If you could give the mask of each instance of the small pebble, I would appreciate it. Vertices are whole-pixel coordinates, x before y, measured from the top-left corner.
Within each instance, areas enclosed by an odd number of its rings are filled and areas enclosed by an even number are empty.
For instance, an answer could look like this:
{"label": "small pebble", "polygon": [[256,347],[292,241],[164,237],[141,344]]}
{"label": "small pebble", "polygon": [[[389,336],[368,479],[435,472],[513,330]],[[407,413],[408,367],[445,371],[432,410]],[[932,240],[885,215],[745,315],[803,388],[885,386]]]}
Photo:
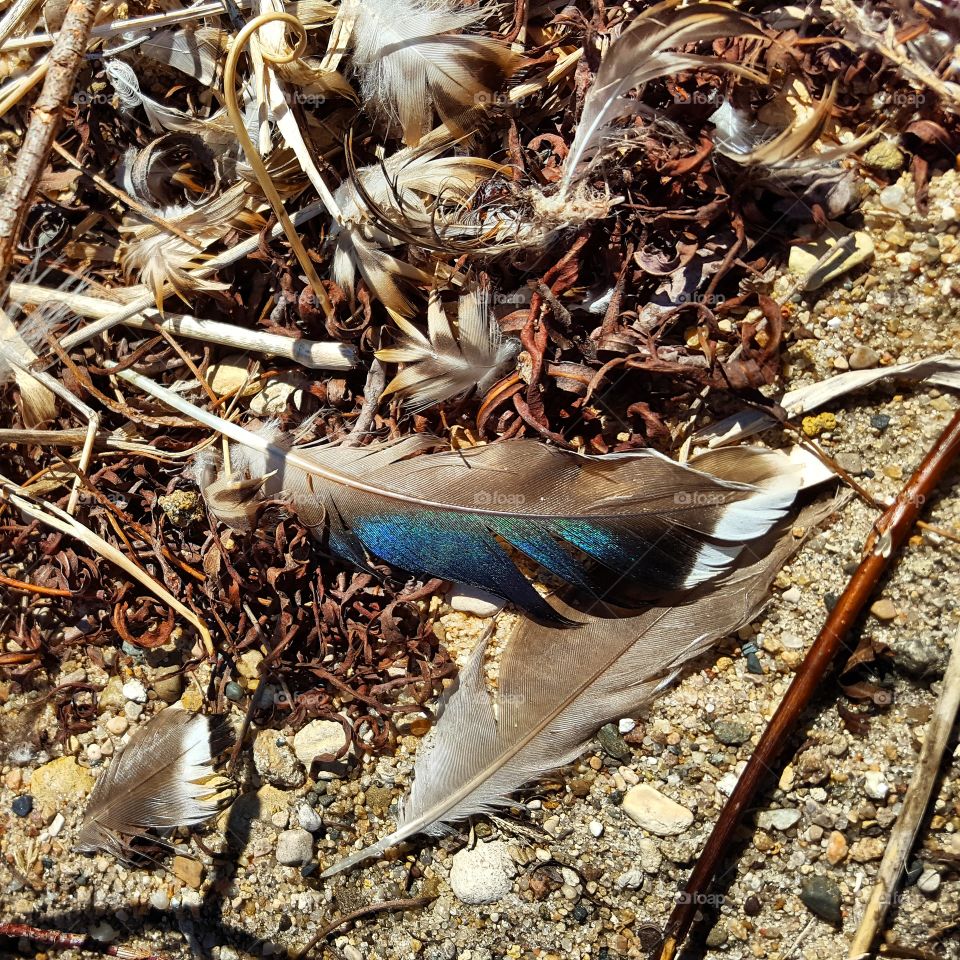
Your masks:
{"label": "small pebble", "polygon": [[495,616],[501,612],[505,605],[505,600],[479,588],[466,585],[458,585],[453,588],[448,596],[448,601],[452,610],[468,613],[481,618],[487,619]]}
{"label": "small pebble", "polygon": [[693,823],[694,817],[691,811],[662,794],[650,785],[642,784],[633,787],[625,794],[622,804],[623,811],[638,825],[659,836],[670,836],[682,833]]}
{"label": "small pebble", "polygon": [[864,791],[867,796],[874,800],[885,801],[889,793],[890,787],[882,773],[875,771],[868,771],[864,777]]}
{"label": "small pebble", "polygon": [[851,370],[864,370],[876,367],[879,362],[880,358],[879,354],[873,349],[867,346],[860,344],[855,347],[850,354],[848,359]]}
{"label": "small pebble", "polygon": [[306,774],[294,750],[276,730],[260,730],[255,737],[253,748],[253,759],[256,770],[265,781],[282,789],[294,789],[303,785],[306,780]]}
{"label": "small pebble", "polygon": [[936,893],[940,886],[941,882],[940,874],[934,869],[928,867],[924,869],[917,881],[916,885],[919,890],[925,894],[932,895]]}
{"label": "small pebble", "polygon": [[313,834],[322,828],[323,822],[322,817],[308,804],[301,804],[297,810],[297,819],[301,828]]}
{"label": "small pebble", "polygon": [[800,894],[801,900],[814,914],[831,923],[839,923],[841,919],[841,898],[839,886],[831,878],[816,875],[807,878],[803,883]]}
{"label": "small pebble", "polygon": [[301,866],[311,859],[313,852],[313,837],[309,832],[301,828],[282,831],[279,835],[275,856],[278,863],[285,866]]}
{"label": "small pebble", "polygon": [[636,726],[636,721],[631,718],[624,718],[619,720],[618,725],[618,730],[620,734],[627,734],[633,731]]}
{"label": "small pebble", "polygon": [[224,688],[224,694],[227,699],[233,702],[239,702],[243,697],[243,689],[239,684],[234,681],[229,681]]}
{"label": "small pebble", "polygon": [[796,825],[801,818],[801,813],[798,809],[786,808],[764,811],[758,816],[758,826],[763,830],[775,829],[782,832],[787,830]]}
{"label": "small pebble", "polygon": [[632,757],[630,748],[623,739],[615,724],[607,724],[598,731],[597,738],[604,751],[612,757],[624,763],[629,761]]}
{"label": "small pebble", "polygon": [[644,874],[642,870],[638,868],[631,868],[619,876],[615,881],[617,888],[623,890],[627,889],[636,890],[640,889],[643,885],[644,879]]}
{"label": "small pebble", "polygon": [[870,417],[870,421],[871,427],[881,432],[887,429],[891,423],[891,419],[888,415],[882,414],[875,414]]}
{"label": "small pebble", "polygon": [[29,795],[22,795],[15,798],[11,805],[11,809],[14,814],[19,817],[25,817],[29,815],[33,808],[33,798]]}
{"label": "small pebble", "polygon": [[123,696],[129,701],[136,704],[145,704],[148,698],[146,688],[142,682],[136,679],[131,679],[124,683],[122,687]]}
{"label": "small pebble", "polygon": [[853,476],[859,476],[863,473],[864,467],[864,463],[862,458],[859,454],[850,452],[841,452],[836,455],[835,459],[838,466],[847,473]]}
{"label": "small pebble", "polygon": [[890,599],[882,598],[871,605],[870,612],[877,619],[883,621],[891,621],[897,616],[897,608]]}
{"label": "small pebble", "polygon": [[604,833],[604,825],[599,821],[595,820],[591,820],[589,824],[589,831],[594,837],[598,838]]}
{"label": "small pebble", "polygon": [[122,736],[129,729],[129,722],[125,716],[117,716],[109,718],[105,725],[106,730],[113,736]]}
{"label": "small pebble", "polygon": [[720,742],[726,745],[740,745],[750,740],[752,732],[748,726],[738,721],[730,720],[717,720],[713,725],[714,734]]}
{"label": "small pebble", "polygon": [[829,836],[825,853],[826,860],[831,866],[835,866],[842,862],[847,856],[848,852],[848,845],[846,839],[843,834],[837,831],[833,831]]}

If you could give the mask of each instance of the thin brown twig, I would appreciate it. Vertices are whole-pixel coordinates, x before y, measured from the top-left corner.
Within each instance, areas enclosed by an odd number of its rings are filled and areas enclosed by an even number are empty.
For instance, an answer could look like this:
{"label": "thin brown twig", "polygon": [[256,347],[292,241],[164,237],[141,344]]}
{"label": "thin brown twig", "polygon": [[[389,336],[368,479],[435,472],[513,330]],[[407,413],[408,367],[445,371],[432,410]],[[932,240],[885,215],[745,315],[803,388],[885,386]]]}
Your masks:
{"label": "thin brown twig", "polygon": [[417,909],[428,905],[435,898],[428,896],[422,896],[413,898],[384,901],[367,905],[331,921],[324,926],[309,942],[304,948],[294,955],[295,960],[303,960],[316,945],[336,930],[349,923],[367,916],[379,913]]}
{"label": "thin brown twig", "polygon": [[72,0],[51,53],[50,65],[41,91],[36,102],[12,173],[0,202],[0,286],[4,285],[25,220],[42,174],[67,101],[73,90],[87,47],[88,38],[101,4],[92,0]]}
{"label": "thin brown twig", "polygon": [[844,641],[876,587],[880,577],[909,535],[920,511],[960,453],[960,416],[957,412],[896,499],[877,521],[866,543],[864,557],[832,611],[794,678],[725,805],[681,896],[667,923],[660,960],[671,960],[693,923],[698,903],[702,903],[726,854],[735,830],[745,810],[753,806],[753,799],[767,773],[779,769],[777,760],[800,715],[819,689],[836,655],[844,646]]}

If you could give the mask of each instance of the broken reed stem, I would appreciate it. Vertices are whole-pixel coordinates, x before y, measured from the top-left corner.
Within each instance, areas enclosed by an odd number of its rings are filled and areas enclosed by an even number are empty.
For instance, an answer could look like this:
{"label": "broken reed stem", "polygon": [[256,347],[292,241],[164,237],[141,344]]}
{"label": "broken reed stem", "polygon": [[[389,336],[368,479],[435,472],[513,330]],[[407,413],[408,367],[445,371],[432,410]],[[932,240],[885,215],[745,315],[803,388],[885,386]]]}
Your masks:
{"label": "broken reed stem", "polygon": [[[238,351],[250,351],[291,360],[302,366],[315,369],[350,370],[356,365],[357,353],[354,346],[337,342],[326,342],[269,333],[187,315],[166,313],[162,315],[153,307],[123,320],[124,324],[138,329],[153,330],[158,327],[169,333],[232,348]],[[122,304],[100,298],[42,286],[14,281],[10,284],[9,297],[14,303],[38,305],[47,302],[63,303],[75,313],[98,320],[115,315]]]}
{"label": "broken reed stem", "polygon": [[699,903],[703,903],[745,810],[752,805],[754,797],[767,773],[779,769],[777,759],[802,712],[819,689],[836,655],[844,647],[844,640],[873,592],[880,577],[908,536],[921,509],[960,453],[960,415],[958,411],[893,503],[876,522],[866,544],[864,557],[832,611],[799,669],[730,795],[667,923],[661,960],[670,960],[690,929]]}
{"label": "broken reed stem", "polygon": [[65,106],[72,92],[86,52],[89,35],[101,4],[92,0],[72,0],[51,53],[50,61],[43,87],[34,106],[31,118],[6,189],[0,201],[0,290],[11,266],[21,231],[46,163]]}
{"label": "broken reed stem", "polygon": [[960,708],[960,627],[953,638],[951,653],[933,715],[926,728],[922,748],[902,805],[901,812],[894,825],[862,918],[849,950],[849,960],[866,960],[881,929],[929,803],[942,759]]}
{"label": "broken reed stem", "polygon": [[14,2],[7,10],[0,21],[0,48],[18,28],[23,21],[40,0],[14,0]]}
{"label": "broken reed stem", "polygon": [[271,22],[284,22],[297,33],[297,44],[284,56],[261,48],[262,59],[269,64],[282,64],[292,62],[299,58],[305,49],[307,40],[305,28],[297,18],[287,13],[274,12],[263,14],[250,21],[235,37],[229,49],[224,70],[224,95],[227,111],[248,161],[287,238],[314,293],[328,320],[333,319],[334,311],[332,304],[293,224],[286,212],[283,202],[260,156],[258,149],[249,137],[237,97],[237,64],[239,57],[250,40],[261,27]]}

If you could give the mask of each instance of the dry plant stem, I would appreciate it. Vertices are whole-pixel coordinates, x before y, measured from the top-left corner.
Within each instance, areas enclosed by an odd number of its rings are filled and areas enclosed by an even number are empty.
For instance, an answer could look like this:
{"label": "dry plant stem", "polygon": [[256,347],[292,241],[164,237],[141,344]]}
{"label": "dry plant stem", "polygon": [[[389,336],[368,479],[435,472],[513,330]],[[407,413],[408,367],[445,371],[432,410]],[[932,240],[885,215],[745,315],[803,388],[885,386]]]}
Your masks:
{"label": "dry plant stem", "polygon": [[[350,345],[283,336],[207,320],[188,315],[168,314],[161,315],[155,308],[147,308],[140,313],[123,321],[124,325],[153,331],[157,326],[169,333],[233,348],[240,351],[250,351],[291,360],[305,367],[317,369],[348,370],[356,365],[356,349]],[[39,304],[52,301],[64,304],[77,314],[96,319],[108,317],[116,313],[118,304],[99,298],[57,289],[46,289],[42,285],[12,282],[9,289],[9,299],[18,304]]]}
{"label": "dry plant stem", "polygon": [[789,687],[722,811],[680,899],[668,920],[661,960],[670,960],[683,941],[726,853],[735,829],[746,809],[753,805],[754,796],[768,772],[777,769],[777,759],[799,716],[819,689],[836,655],[844,646],[844,640],[875,588],[881,575],[910,533],[921,509],[960,453],[960,416],[959,412],[954,415],[934,446],[892,504],[877,521],[867,541],[864,557],[829,616]]}
{"label": "dry plant stem", "polygon": [[123,960],[165,960],[161,955],[152,955],[120,946],[105,946],[90,938],[87,934],[44,929],[18,923],[0,922],[0,936],[15,939],[26,939],[64,949],[86,949]]}
{"label": "dry plant stem", "polygon": [[954,636],[951,653],[933,715],[926,728],[922,748],[899,815],[893,828],[863,916],[849,950],[849,960],[863,960],[870,956],[872,946],[881,930],[889,906],[892,900],[931,798],[940,765],[960,708],[960,628]]}
{"label": "dry plant stem", "polygon": [[[33,378],[71,406],[87,420],[87,430],[78,466],[81,473],[88,472],[95,441],[100,425],[100,419],[98,413],[74,395],[58,380],[46,372],[33,370],[12,351],[5,351],[0,347],[6,361],[26,375]],[[81,478],[77,477],[74,481],[66,512],[72,517],[79,500]]]}
{"label": "dry plant stem", "polygon": [[311,940],[305,947],[294,955],[294,960],[303,960],[319,943],[336,930],[363,917],[383,912],[409,910],[416,909],[429,905],[434,898],[426,896],[408,899],[384,901],[367,905],[327,923]]}
{"label": "dry plant stem", "polygon": [[78,159],[55,141],[52,145],[54,151],[68,163],[87,177],[100,189],[121,202],[134,211],[163,229],[175,235],[198,250],[203,250],[203,245],[179,227],[155,213],[124,191],[117,188],[98,175],[86,170]]}
{"label": "dry plant stem", "polygon": [[286,23],[299,34],[297,44],[285,57],[266,50],[260,52],[266,63],[289,63],[299,58],[306,46],[306,32],[298,19],[290,14],[276,12],[264,14],[250,21],[238,34],[231,45],[224,69],[224,91],[226,108],[248,161],[286,236],[326,317],[332,320],[334,313],[333,306],[302,243],[255,145],[248,135],[237,97],[236,87],[238,58],[253,35],[265,24],[280,21]]}
{"label": "dry plant stem", "polygon": [[4,286],[21,230],[42,173],[65,106],[71,94],[87,48],[88,38],[100,5],[94,0],[72,0],[53,48],[44,85],[34,107],[15,165],[0,203],[0,289]]}
{"label": "dry plant stem", "polygon": [[50,54],[46,54],[33,64],[29,73],[17,78],[1,91],[2,97],[0,101],[0,119],[15,106],[38,84],[47,76],[49,65]]}
{"label": "dry plant stem", "polygon": [[115,564],[140,583],[192,624],[200,635],[206,652],[211,656],[215,654],[209,629],[194,613],[118,549],[55,505],[37,500],[25,489],[0,475],[0,499],[5,500],[27,516],[70,536],[75,537],[107,560]]}
{"label": "dry plant stem", "polygon": [[[119,324],[124,323],[155,306],[155,297],[152,292],[140,296],[125,306],[119,307],[111,314],[63,338],[61,344],[64,350],[68,351]],[[257,250],[262,238],[257,234],[229,250],[210,259],[203,267],[191,272],[191,275],[199,279],[210,276],[223,267],[233,264]],[[303,224],[325,212],[325,207],[318,201],[293,214],[292,220],[295,225]],[[275,238],[283,232],[279,224],[271,231],[270,238]]]}
{"label": "dry plant stem", "polygon": [[16,0],[13,4],[9,7],[0,22],[0,46],[2,46],[18,28],[21,23],[37,4],[40,0]]}

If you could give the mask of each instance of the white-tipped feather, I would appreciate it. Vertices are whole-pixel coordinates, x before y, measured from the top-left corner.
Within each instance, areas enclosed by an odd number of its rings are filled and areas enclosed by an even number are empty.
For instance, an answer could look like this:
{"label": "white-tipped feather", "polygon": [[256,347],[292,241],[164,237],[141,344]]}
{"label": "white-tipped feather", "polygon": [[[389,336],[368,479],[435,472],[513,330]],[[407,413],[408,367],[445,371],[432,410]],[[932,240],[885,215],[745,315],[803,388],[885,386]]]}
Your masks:
{"label": "white-tipped feather", "polygon": [[488,292],[474,287],[459,298],[457,330],[456,334],[445,311],[438,291],[432,290],[428,306],[428,338],[402,317],[393,318],[406,336],[398,345],[378,350],[377,357],[385,362],[406,364],[404,368],[388,385],[383,395],[395,394],[415,409],[422,409],[475,388],[483,394],[519,352],[518,340],[504,340],[490,309]]}
{"label": "white-tipped feather", "polygon": [[707,66],[734,70],[756,77],[757,75],[737,65],[723,62],[714,57],[677,52],[671,48],[733,35],[755,33],[754,24],[730,6],[716,2],[701,2],[679,9],[675,0],[670,0],[644,12],[612,44],[598,70],[593,84],[585,100],[579,124],[565,163],[559,193],[566,196],[573,185],[601,155],[605,144],[611,137],[611,124],[635,111],[636,101],[626,98],[630,91],[656,78],[693,68]]}
{"label": "white-tipped feather", "polygon": [[484,3],[468,4],[459,0],[344,0],[344,18],[352,22],[353,63],[360,75],[364,102],[377,108],[401,130],[406,145],[415,146],[433,127],[434,111],[453,131],[464,132],[469,114],[491,102],[493,92],[522,62],[506,45],[492,39],[462,33],[488,16],[491,9]]}
{"label": "white-tipped feather", "polygon": [[[722,581],[702,588],[682,601],[651,607],[638,614],[608,608],[603,616],[584,617],[570,610],[582,623],[568,630],[551,629],[521,620],[501,657],[497,689],[488,691],[482,670],[485,644],[481,641],[443,705],[443,713],[416,760],[413,782],[395,831],[373,845],[334,864],[321,875],[325,878],[350,868],[419,833],[442,834],[455,822],[505,806],[514,790],[579,757],[601,725],[619,717],[633,715],[664,688],[686,662],[753,619],[761,608],[777,571],[799,544],[789,529],[760,544],[764,549],[749,553]],[[833,510],[832,504],[804,511],[802,522],[809,530]]]}
{"label": "white-tipped feather", "polygon": [[213,758],[227,746],[229,739],[210,717],[190,713],[174,705],[163,710],[134,732],[97,781],[90,796],[77,842],[78,850],[102,850],[123,857],[128,839],[144,835],[147,831],[197,825],[219,811],[223,805],[217,795],[223,792],[224,780],[215,776],[211,768]]}

